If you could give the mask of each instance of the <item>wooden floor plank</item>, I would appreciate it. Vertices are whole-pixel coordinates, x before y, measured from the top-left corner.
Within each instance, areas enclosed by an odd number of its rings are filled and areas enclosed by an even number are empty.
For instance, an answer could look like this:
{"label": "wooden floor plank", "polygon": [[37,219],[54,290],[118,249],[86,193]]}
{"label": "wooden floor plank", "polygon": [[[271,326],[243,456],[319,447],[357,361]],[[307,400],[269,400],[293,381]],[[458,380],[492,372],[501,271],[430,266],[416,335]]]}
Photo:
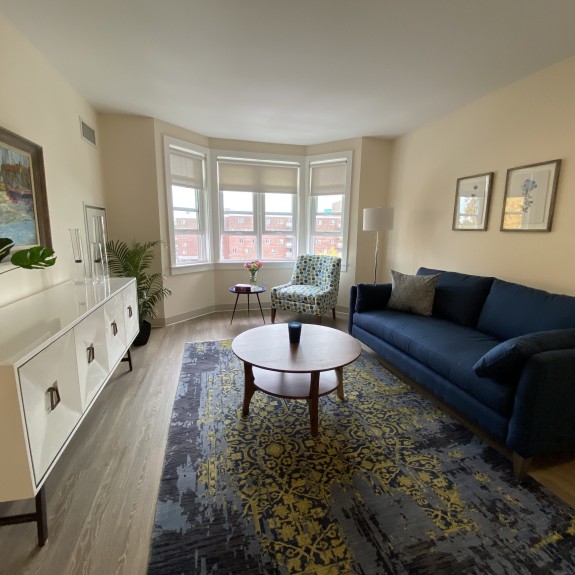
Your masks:
{"label": "wooden floor plank", "polygon": [[[135,370],[129,373],[126,363],[121,363],[46,482],[49,523],[49,539],[44,548],[37,547],[35,524],[0,527],[0,573],[8,575],[79,575],[137,575],[146,573],[156,500],[173,401],[178,380],[184,346],[187,341],[206,341],[232,338],[246,329],[262,325],[261,316],[238,311],[230,327],[230,313],[214,314],[153,331],[149,345],[131,350]],[[562,455],[559,459],[550,457],[534,463],[534,476],[575,507],[575,458]],[[30,504],[18,502],[14,504],[0,504],[0,513],[17,512]],[[347,320],[342,317],[334,321],[326,316],[322,324],[346,330]],[[293,318],[280,312],[277,321],[284,322]],[[269,323],[269,310],[265,318]]]}

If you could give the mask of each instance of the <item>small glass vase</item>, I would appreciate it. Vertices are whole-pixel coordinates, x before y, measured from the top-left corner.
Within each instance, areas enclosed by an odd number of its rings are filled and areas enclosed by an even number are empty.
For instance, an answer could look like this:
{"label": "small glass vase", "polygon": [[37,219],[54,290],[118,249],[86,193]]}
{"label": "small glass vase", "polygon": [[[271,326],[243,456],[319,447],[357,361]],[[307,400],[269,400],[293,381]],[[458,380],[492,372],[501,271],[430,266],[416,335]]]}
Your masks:
{"label": "small glass vase", "polygon": [[249,283],[253,286],[257,286],[257,278],[258,270],[254,270],[256,271],[250,271],[250,278]]}
{"label": "small glass vase", "polygon": [[79,229],[77,228],[71,228],[69,230],[71,242],[73,259],[72,278],[73,284],[81,284],[85,282],[86,278],[84,257],[83,252]]}

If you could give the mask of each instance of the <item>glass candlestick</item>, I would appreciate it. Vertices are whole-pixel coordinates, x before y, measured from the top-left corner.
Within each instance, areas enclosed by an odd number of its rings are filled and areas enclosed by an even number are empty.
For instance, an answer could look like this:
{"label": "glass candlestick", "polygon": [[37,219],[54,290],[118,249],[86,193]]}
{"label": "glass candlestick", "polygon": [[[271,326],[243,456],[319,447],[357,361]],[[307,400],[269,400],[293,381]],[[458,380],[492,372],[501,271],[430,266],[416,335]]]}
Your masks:
{"label": "glass candlestick", "polygon": [[85,264],[79,228],[69,229],[72,251],[73,260],[72,275],[72,283],[77,284],[84,283],[86,278]]}

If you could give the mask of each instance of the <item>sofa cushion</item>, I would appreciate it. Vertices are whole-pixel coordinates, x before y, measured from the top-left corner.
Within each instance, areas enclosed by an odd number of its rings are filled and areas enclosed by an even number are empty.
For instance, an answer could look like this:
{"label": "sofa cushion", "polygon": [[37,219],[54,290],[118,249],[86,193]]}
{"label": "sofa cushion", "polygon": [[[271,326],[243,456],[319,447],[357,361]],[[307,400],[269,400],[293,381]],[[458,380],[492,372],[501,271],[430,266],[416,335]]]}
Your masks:
{"label": "sofa cushion", "polygon": [[470,275],[455,272],[443,271],[422,267],[418,270],[417,275],[433,275],[440,274],[435,290],[435,296],[433,306],[432,315],[464,326],[475,327],[483,306],[491,288],[494,278]]}
{"label": "sofa cushion", "polygon": [[532,355],[547,351],[575,348],[575,329],[565,329],[531,333],[504,341],[490,350],[476,362],[472,369],[479,377],[489,377],[504,383],[517,381],[525,363]]}
{"label": "sofa cushion", "polygon": [[357,284],[357,295],[355,305],[355,312],[362,312],[374,309],[380,309],[386,307],[392,291],[392,284]]}
{"label": "sofa cushion", "polygon": [[507,340],[522,335],[535,332],[568,328],[575,328],[575,297],[554,294],[541,290],[501,280],[495,279],[486,300],[478,320],[477,329],[487,334],[493,335],[500,340]]}
{"label": "sofa cushion", "polygon": [[413,313],[429,317],[432,313],[433,302],[435,290],[435,286],[439,277],[438,275],[426,276],[408,275],[392,270],[392,292],[388,304],[389,308]]}
{"label": "sofa cushion", "polygon": [[499,343],[497,339],[472,329],[439,318],[427,317],[387,309],[354,314],[354,325],[378,337],[427,366],[435,372],[450,380],[458,387],[498,413],[508,416],[513,403],[514,387],[502,384],[491,378],[481,378],[473,372],[473,365],[492,348]]}

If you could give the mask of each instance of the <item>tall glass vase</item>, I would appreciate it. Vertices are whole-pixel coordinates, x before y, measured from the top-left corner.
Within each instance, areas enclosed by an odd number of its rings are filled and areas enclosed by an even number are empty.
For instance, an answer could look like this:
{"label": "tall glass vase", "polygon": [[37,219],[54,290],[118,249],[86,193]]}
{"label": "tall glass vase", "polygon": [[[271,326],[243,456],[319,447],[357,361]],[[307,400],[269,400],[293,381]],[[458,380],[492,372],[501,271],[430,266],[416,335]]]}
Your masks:
{"label": "tall glass vase", "polygon": [[104,218],[103,216],[93,216],[93,241],[91,247],[90,257],[92,269],[92,279],[97,283],[104,282],[109,279],[108,257],[106,245],[107,239],[107,235]]}

